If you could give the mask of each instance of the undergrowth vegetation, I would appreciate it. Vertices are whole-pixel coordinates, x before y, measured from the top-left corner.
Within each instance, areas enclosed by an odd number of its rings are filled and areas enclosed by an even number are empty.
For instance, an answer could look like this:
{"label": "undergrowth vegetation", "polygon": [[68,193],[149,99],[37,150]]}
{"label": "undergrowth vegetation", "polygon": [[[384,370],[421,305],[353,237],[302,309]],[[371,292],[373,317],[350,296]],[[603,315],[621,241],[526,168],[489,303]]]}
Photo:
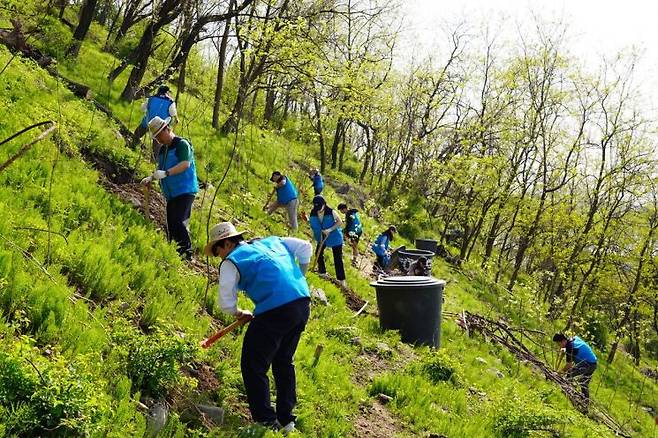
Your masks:
{"label": "undergrowth vegetation", "polygon": [[[172,411],[160,436],[244,436],[264,434],[250,426],[239,367],[241,332],[223,338],[210,350],[200,350],[197,343],[228,318],[216,309],[216,285],[181,260],[156,226],[100,184],[102,178],[85,158],[90,151],[105,157],[117,168],[134,170],[136,180],[152,170],[143,151],[128,149],[115,124],[88,102],[76,98],[62,83],[32,62],[17,56],[0,76],[1,140],[36,121],[51,120],[58,124],[55,134],[36,145],[0,175],[0,435],[139,436],[147,432],[147,415],[140,407],[142,399],[161,399],[176,407],[181,396],[201,398],[227,409],[224,425],[211,428]],[[355,318],[338,288],[310,273],[309,286],[323,289],[330,304],[314,303],[311,319],[296,356],[299,401],[297,426],[303,436],[349,436],[363,406],[372,405],[380,393],[392,398],[386,407],[397,420],[395,433],[405,436],[443,435],[448,436],[610,436],[609,430],[572,408],[565,395],[506,350],[475,335],[470,337],[448,318],[443,320],[441,349],[413,348],[409,354],[395,333],[382,333],[372,312],[376,301],[366,275],[347,265],[348,283],[369,304],[364,315]],[[312,131],[297,119],[278,132],[245,122],[237,135],[223,136],[208,128],[208,95],[213,80],[198,67],[198,93],[183,93],[178,107],[183,121],[174,130],[193,141],[201,180],[210,184],[197,197],[190,227],[196,249],[205,245],[207,224],[230,219],[253,235],[286,234],[285,219],[278,214],[268,217],[261,208],[270,189],[268,178],[273,169],[283,170],[302,188],[302,208],[309,211],[311,191],[304,167],[317,165],[314,147],[304,143]],[[474,261],[458,269],[436,259],[433,275],[447,280],[444,311],[469,311],[507,318],[510,323],[546,333],[529,347],[548,362],[556,360],[548,339],[555,327],[543,318],[544,310],[536,305],[533,288],[520,288],[513,297],[488,280]],[[47,16],[35,44],[58,61],[58,70],[66,77],[91,86],[97,100],[107,105],[131,129],[140,119],[139,102],[126,103],[117,99],[126,74],[110,85],[104,77],[119,59],[100,50],[105,30],[95,25],[76,62],[64,58],[71,31],[57,20]],[[656,384],[641,375],[624,354],[609,365],[600,366],[592,381],[593,396],[638,436],[653,436],[655,420],[641,408],[658,409]],[[398,223],[404,236],[437,236],[437,225],[426,222],[411,199],[404,199],[375,218],[366,215],[374,206],[365,189],[363,253],[387,223]],[[219,384],[201,391],[197,379],[183,371],[201,364],[210,364]],[[30,133],[2,146],[0,162],[15,153],[23,141],[37,134]],[[354,186],[356,173],[331,171],[327,178]],[[330,187],[325,189],[331,207],[344,199]],[[0,46],[0,66],[13,56]],[[310,238],[310,230],[303,224],[298,236]],[[594,326],[588,329],[599,338],[606,335]],[[232,162],[222,186],[218,187],[228,163]],[[376,430],[379,418],[366,418]]]}

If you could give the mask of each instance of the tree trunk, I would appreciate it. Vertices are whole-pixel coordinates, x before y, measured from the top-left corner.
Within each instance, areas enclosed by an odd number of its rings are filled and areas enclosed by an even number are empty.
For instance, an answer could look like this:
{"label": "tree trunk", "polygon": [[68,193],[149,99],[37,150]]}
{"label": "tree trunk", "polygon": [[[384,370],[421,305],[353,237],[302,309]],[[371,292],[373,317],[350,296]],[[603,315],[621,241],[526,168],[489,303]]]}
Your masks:
{"label": "tree trunk", "polygon": [[341,171],[343,170],[344,159],[346,147],[346,134],[347,126],[343,126],[342,138],[342,142],[341,149],[339,155],[339,159],[338,170]]}
{"label": "tree trunk", "polygon": [[341,141],[341,134],[342,136],[344,122],[342,118],[339,118],[336,125],[334,137],[331,150],[331,165],[332,169],[336,169],[338,162],[338,151],[339,145]]}
{"label": "tree trunk", "polygon": [[230,20],[226,20],[219,48],[218,59],[218,64],[216,85],[214,99],[212,122],[213,128],[218,129],[219,127],[219,115],[222,95],[224,75],[224,67],[226,56],[227,45],[230,27]]}
{"label": "tree trunk", "polygon": [[321,108],[319,100],[317,96],[314,96],[314,106],[316,122],[315,125],[318,136],[320,148],[320,162],[321,164],[320,171],[323,175],[325,173],[326,165],[326,156],[325,149],[324,138],[321,119]]}
{"label": "tree trunk", "polygon": [[104,44],[103,51],[108,52],[111,50],[110,42],[111,36],[113,33],[120,16],[123,9],[123,3],[115,15],[108,30],[106,40]]}
{"label": "tree trunk", "polygon": [[86,0],[81,9],[80,14],[79,22],[73,34],[73,40],[67,52],[67,56],[75,58],[78,56],[82,43],[86,36],[94,16],[97,3],[97,0]]}

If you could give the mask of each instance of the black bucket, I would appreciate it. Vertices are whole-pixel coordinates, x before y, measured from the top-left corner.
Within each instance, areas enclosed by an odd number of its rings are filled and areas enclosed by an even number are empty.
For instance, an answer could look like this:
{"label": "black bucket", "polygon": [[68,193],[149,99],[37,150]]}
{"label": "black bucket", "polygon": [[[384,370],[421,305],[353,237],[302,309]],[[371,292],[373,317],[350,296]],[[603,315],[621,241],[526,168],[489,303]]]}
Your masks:
{"label": "black bucket", "polygon": [[431,276],[432,263],[432,259],[435,255],[434,252],[418,249],[406,249],[398,251],[399,268],[405,275],[422,276]]}
{"label": "black bucket", "polygon": [[429,239],[416,239],[415,241],[415,245],[417,249],[429,251],[435,254],[436,254],[438,246],[438,241]]}
{"label": "black bucket", "polygon": [[440,348],[441,313],[442,297],[445,281],[431,277],[413,276],[392,276],[383,278],[370,284],[376,288],[377,303],[379,314],[380,327],[384,330],[399,330],[403,342]]}

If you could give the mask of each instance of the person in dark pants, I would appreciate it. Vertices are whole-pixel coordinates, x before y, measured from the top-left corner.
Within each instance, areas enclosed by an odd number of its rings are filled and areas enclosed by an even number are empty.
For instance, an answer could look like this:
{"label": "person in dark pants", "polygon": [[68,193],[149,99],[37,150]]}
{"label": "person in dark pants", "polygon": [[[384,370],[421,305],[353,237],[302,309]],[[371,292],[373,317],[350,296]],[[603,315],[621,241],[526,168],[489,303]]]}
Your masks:
{"label": "person in dark pants", "polygon": [[317,250],[318,270],[321,276],[327,277],[326,268],[324,258],[324,251],[327,246],[332,249],[337,280],[344,286],[347,286],[346,279],[342,257],[343,237],[341,228],[342,224],[342,220],[336,211],[328,207],[325,200],[320,194],[313,198],[313,208],[310,214],[309,222],[313,232],[314,238],[318,245]]}
{"label": "person in dark pants", "polygon": [[193,202],[198,191],[198,186],[193,149],[188,140],[176,136],[169,126],[169,119],[164,120],[157,116],[150,120],[148,126],[154,140],[163,146],[159,149],[158,166],[152,175],[142,179],[142,184],[148,185],[154,180],[158,180],[167,202],[166,207],[168,235],[169,240],[174,240],[177,244],[178,253],[184,258],[190,260],[192,256],[192,244],[189,232],[189,223]]}
{"label": "person in dark pants", "polygon": [[391,225],[377,237],[371,248],[376,256],[375,268],[385,272],[388,269],[391,261],[391,256],[389,250],[390,242],[394,240],[394,236],[397,231],[395,226]]}
{"label": "person in dark pants", "polygon": [[[203,252],[209,256],[219,256],[223,259],[219,269],[219,292],[218,301],[222,310],[239,318],[252,313],[237,307],[237,292],[242,289],[255,304],[254,317],[246,331],[242,346],[241,369],[252,419],[264,426],[282,430],[284,434],[295,430],[295,417],[292,412],[296,402],[296,379],[293,359],[302,333],[309,318],[310,293],[305,277],[313,250],[310,242],[292,237],[283,238],[274,236],[247,242],[229,221],[214,226],[210,231],[210,238]],[[271,365],[276,388],[276,410],[272,408],[267,372]]]}
{"label": "person in dark pants", "polygon": [[[142,136],[148,132],[148,123],[152,118],[157,116],[163,119],[171,118],[170,126],[173,126],[178,117],[175,102],[169,94],[170,88],[165,85],[159,86],[156,94],[150,97],[142,104],[141,108],[145,114],[133,135],[134,139],[134,145],[138,144]],[[157,141],[153,140],[152,145],[152,154],[151,159],[156,162],[159,154],[160,145]]]}
{"label": "person in dark pants", "polygon": [[556,333],[553,338],[553,341],[559,344],[566,354],[566,364],[561,372],[566,373],[567,377],[575,381],[580,385],[586,410],[590,400],[589,387],[593,374],[597,367],[597,358],[589,345],[577,335],[569,339],[562,333]]}
{"label": "person in dark pants", "polygon": [[309,177],[312,181],[314,193],[316,196],[321,194],[323,190],[324,186],[324,183],[323,178],[318,169],[312,169],[310,172]]}
{"label": "person in dark pants", "polygon": [[358,246],[363,230],[357,209],[348,209],[347,205],[343,203],[340,203],[337,208],[346,217],[344,235],[345,233],[345,238],[349,240],[352,251],[352,265],[356,267],[357,263],[357,259],[359,254],[358,250]]}

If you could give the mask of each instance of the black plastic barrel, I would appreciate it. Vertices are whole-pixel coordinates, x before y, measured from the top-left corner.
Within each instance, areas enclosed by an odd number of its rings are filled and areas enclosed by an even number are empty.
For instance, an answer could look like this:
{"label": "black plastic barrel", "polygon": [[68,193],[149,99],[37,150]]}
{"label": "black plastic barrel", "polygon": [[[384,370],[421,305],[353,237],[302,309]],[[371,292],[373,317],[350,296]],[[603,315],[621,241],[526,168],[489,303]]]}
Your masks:
{"label": "black plastic barrel", "polygon": [[434,252],[418,249],[406,249],[398,251],[399,268],[405,275],[426,276],[430,276],[432,267],[432,259],[435,255]]}
{"label": "black plastic barrel", "polygon": [[402,342],[422,345],[426,345],[436,348],[440,348],[440,334],[442,297],[445,281],[431,277],[417,276],[393,276],[382,278],[370,285],[376,288],[377,303],[379,312],[380,327],[384,330],[399,330]]}
{"label": "black plastic barrel", "polygon": [[416,249],[429,251],[435,254],[436,254],[438,246],[438,241],[429,239],[416,239],[415,242]]}

